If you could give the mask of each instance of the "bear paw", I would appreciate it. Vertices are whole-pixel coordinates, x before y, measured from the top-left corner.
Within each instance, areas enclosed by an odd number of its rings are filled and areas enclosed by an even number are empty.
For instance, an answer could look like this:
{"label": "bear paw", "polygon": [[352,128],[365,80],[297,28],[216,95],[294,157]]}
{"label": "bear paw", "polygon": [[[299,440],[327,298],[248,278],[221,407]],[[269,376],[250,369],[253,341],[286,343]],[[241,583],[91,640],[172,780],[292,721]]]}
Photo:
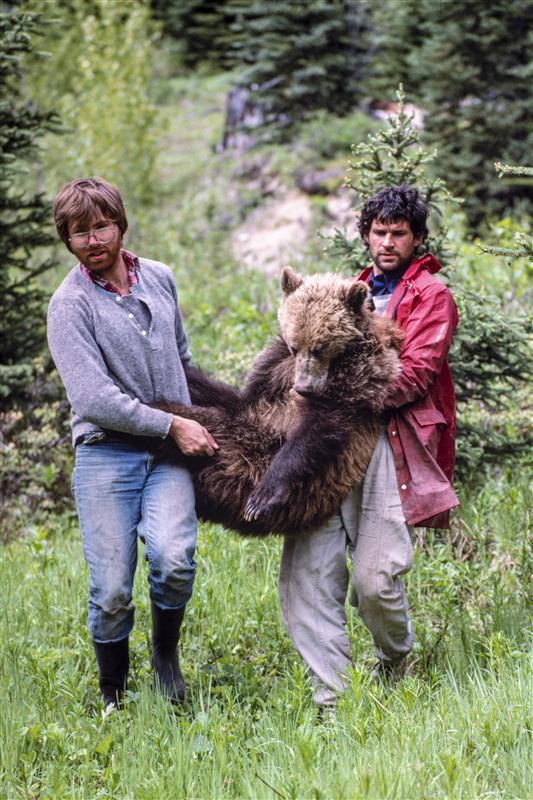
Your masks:
{"label": "bear paw", "polygon": [[244,512],[244,518],[247,522],[251,522],[262,517],[265,518],[272,516],[287,500],[287,493],[281,488],[274,492],[266,487],[258,486],[249,496]]}

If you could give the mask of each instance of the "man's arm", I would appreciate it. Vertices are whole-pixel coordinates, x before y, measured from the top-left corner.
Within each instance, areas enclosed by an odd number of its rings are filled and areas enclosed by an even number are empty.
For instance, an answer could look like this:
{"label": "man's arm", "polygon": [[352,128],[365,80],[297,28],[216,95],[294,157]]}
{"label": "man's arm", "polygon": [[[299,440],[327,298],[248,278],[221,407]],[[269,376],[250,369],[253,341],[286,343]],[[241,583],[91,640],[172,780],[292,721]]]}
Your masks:
{"label": "man's arm", "polygon": [[176,305],[176,314],[175,318],[176,338],[177,346],[180,359],[184,367],[190,363],[192,358],[184,325],[180,307],[179,308],[177,291],[172,277],[171,279],[172,292]]}
{"label": "man's arm", "polygon": [[403,329],[404,337],[401,353],[401,373],[385,403],[385,408],[396,408],[415,401],[426,395],[440,372],[448,354],[454,332],[458,322],[457,310],[452,296],[448,289],[442,285],[437,292],[429,292],[421,296],[421,300],[409,317]]}
{"label": "man's arm", "polygon": [[74,412],[83,419],[99,427],[137,435],[151,436],[164,438],[168,434],[172,418],[170,413],[153,408],[122,392],[110,376],[103,355],[95,340],[91,313],[85,303],[78,301],[72,302],[51,303],[48,315],[48,342],[53,359],[67,393],[68,398]]}
{"label": "man's arm", "polygon": [[67,393],[68,398],[74,412],[83,419],[101,428],[142,436],[164,437],[170,435],[185,455],[211,455],[218,446],[206,429],[198,423],[152,407],[122,392],[110,376],[102,354],[95,340],[90,311],[82,302],[51,304],[48,316],[48,340],[51,353]]}

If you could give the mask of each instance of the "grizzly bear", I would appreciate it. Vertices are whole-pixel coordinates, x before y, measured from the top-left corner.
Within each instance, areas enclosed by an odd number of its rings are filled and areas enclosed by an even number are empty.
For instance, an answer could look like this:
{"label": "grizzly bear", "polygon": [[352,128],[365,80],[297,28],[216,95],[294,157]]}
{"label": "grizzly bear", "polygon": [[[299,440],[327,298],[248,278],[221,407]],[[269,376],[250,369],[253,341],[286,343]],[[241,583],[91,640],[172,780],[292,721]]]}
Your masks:
{"label": "grizzly bear", "polygon": [[361,481],[383,425],[383,401],[399,373],[400,332],[390,320],[374,315],[366,284],[331,274],[319,274],[304,278],[285,267],[281,278],[285,297],[278,314],[279,334],[257,357],[241,391],[211,379],[192,366],[187,373],[193,406],[169,406],[170,411],[198,421],[212,433],[220,447],[213,457],[186,459],[194,479],[199,517],[247,535],[294,534],[313,530],[337,511],[353,486]]}

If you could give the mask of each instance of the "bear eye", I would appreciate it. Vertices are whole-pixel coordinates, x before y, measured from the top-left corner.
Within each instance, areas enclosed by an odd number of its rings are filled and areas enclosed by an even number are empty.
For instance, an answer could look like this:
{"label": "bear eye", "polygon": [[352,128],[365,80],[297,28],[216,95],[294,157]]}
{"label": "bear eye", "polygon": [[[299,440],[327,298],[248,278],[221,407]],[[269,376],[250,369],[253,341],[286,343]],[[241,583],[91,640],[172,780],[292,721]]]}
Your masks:
{"label": "bear eye", "polygon": [[324,348],[322,347],[316,347],[310,350],[310,355],[315,358],[319,358],[323,352]]}

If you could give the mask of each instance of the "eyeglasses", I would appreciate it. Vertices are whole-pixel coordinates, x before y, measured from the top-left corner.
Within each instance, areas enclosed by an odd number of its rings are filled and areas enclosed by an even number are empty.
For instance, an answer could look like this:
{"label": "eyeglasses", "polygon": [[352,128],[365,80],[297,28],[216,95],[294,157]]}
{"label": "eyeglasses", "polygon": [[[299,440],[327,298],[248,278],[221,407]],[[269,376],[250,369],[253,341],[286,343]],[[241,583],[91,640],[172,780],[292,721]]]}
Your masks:
{"label": "eyeglasses", "polygon": [[115,232],[115,221],[103,227],[93,228],[85,232],[76,232],[68,239],[74,246],[83,248],[88,246],[90,242],[90,237],[93,236],[97,243],[104,244],[111,241]]}

